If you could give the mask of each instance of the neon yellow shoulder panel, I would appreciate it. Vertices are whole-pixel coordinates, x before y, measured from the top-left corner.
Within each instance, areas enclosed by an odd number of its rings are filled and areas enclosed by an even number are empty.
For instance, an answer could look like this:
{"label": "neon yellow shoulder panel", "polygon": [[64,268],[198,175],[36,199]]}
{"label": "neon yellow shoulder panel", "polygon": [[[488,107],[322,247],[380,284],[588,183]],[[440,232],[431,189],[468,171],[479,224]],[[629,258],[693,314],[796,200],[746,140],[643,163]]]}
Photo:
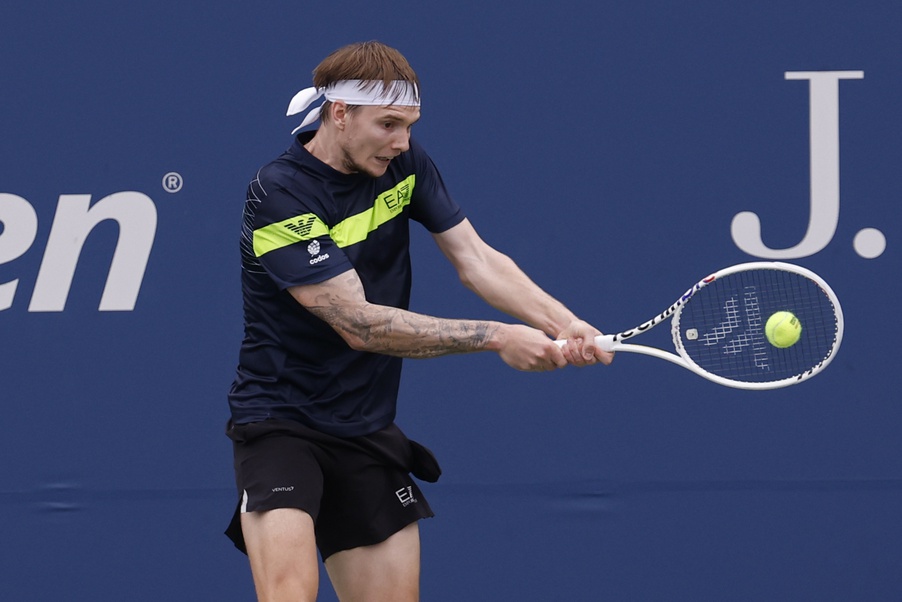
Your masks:
{"label": "neon yellow shoulder panel", "polygon": [[253,234],[253,241],[254,253],[258,257],[270,252],[298,242],[311,239],[328,234],[329,230],[325,223],[315,215],[311,213],[290,218],[255,230]]}
{"label": "neon yellow shoulder panel", "polygon": [[391,189],[382,193],[376,198],[372,207],[362,212],[347,218],[333,227],[330,231],[330,235],[338,247],[343,248],[361,242],[366,239],[369,234],[401,213],[404,208],[409,205],[415,182],[415,175],[411,175]]}
{"label": "neon yellow shoulder panel", "polygon": [[411,175],[394,187],[377,196],[371,208],[349,217],[330,228],[318,217],[311,213],[299,215],[255,230],[253,234],[253,243],[255,255],[259,257],[269,252],[294,244],[326,235],[330,236],[340,249],[364,241],[370,233],[399,215],[410,202],[415,183],[415,175]]}

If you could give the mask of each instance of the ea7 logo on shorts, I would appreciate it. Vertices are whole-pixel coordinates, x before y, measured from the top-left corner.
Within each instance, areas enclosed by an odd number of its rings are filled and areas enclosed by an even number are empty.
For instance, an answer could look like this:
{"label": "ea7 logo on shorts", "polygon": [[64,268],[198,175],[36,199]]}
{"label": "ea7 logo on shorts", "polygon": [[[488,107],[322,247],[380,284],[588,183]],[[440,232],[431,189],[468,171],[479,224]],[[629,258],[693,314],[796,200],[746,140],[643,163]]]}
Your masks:
{"label": "ea7 logo on shorts", "polygon": [[396,491],[395,494],[403,506],[406,507],[411,504],[417,503],[417,499],[413,496],[412,486],[408,486],[403,488]]}

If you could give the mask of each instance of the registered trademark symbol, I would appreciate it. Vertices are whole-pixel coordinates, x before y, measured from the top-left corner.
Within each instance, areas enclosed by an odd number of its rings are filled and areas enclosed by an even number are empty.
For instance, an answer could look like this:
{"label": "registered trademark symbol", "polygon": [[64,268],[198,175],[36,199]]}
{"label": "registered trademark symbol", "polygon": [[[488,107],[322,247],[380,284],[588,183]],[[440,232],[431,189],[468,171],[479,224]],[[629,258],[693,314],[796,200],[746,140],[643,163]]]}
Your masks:
{"label": "registered trademark symbol", "polygon": [[180,191],[183,185],[183,178],[178,172],[169,172],[162,177],[162,185],[165,191],[169,193],[175,193]]}

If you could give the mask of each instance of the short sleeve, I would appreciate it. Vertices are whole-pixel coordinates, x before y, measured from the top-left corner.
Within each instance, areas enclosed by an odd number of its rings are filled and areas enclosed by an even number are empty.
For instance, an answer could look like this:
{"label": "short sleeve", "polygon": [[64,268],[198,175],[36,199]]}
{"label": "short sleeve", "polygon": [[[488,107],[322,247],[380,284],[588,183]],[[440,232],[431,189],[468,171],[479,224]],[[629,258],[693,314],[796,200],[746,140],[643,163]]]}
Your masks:
{"label": "short sleeve", "polygon": [[312,196],[305,197],[303,192],[290,192],[276,181],[260,177],[256,182],[260,189],[256,195],[259,200],[253,213],[251,232],[253,252],[259,262],[280,289],[306,284],[321,282],[349,270],[352,266],[344,253],[331,238],[320,203]]}
{"label": "short sleeve", "polygon": [[437,168],[432,160],[417,142],[411,139],[411,152],[417,175],[416,186],[414,190],[411,206],[411,219],[421,223],[428,230],[433,233],[444,232],[464,220],[465,214],[451,196],[445,185]]}

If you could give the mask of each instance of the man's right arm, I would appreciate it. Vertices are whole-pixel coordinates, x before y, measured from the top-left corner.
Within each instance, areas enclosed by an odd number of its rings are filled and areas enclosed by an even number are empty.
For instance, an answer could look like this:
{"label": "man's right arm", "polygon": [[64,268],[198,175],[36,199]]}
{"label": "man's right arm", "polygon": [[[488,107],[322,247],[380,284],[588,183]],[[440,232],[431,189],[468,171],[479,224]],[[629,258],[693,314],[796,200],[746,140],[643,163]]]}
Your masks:
{"label": "man's right arm", "polygon": [[519,370],[532,371],[549,370],[566,365],[562,352],[547,335],[536,329],[523,325],[512,325],[493,321],[446,319],[420,314],[398,308],[370,303],[366,300],[361,280],[353,269],[320,283],[292,287],[287,290],[306,309],[329,324],[353,349],[410,358],[428,358],[458,353],[468,353],[488,350],[497,352],[508,365]]}

